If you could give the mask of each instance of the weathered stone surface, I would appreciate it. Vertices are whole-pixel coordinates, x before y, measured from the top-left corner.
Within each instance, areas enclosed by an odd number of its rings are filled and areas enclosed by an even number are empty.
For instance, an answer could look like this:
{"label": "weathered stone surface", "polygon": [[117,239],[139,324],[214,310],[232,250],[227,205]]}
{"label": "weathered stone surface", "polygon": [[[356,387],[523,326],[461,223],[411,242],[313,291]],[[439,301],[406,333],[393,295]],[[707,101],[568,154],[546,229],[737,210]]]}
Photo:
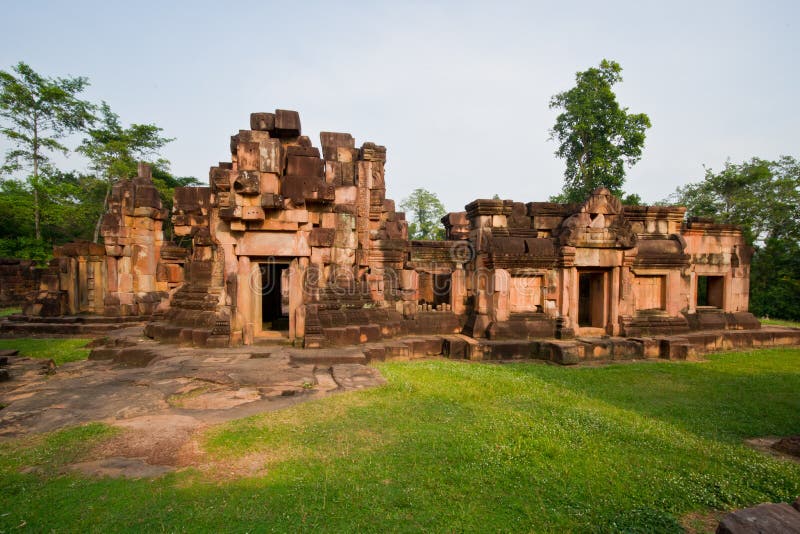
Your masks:
{"label": "weathered stone surface", "polygon": [[251,130],[267,131],[267,132],[275,130],[275,114],[271,113],[265,113],[251,113],[250,118],[250,126]]}
{"label": "weathered stone surface", "polygon": [[283,110],[275,110],[275,135],[279,137],[295,137],[301,135],[301,128],[299,114],[297,111]]}
{"label": "weathered stone surface", "polygon": [[233,183],[233,189],[238,193],[244,195],[252,195],[259,194],[261,182],[260,173],[256,170],[242,170],[237,173]]}
{"label": "weathered stone surface", "polygon": [[723,517],[715,531],[719,534],[751,534],[772,532],[777,533],[800,533],[800,512],[785,503],[765,503],[753,507],[735,511]]}

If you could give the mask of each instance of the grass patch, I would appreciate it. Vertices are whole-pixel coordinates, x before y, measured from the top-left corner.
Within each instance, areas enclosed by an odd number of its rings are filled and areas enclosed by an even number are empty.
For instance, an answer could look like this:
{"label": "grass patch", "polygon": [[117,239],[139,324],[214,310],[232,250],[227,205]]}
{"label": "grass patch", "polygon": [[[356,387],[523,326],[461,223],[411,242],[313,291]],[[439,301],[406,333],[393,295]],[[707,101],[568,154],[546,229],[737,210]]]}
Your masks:
{"label": "grass patch", "polygon": [[90,350],[85,348],[91,339],[77,339],[73,338],[67,339],[60,338],[56,339],[46,338],[17,338],[15,339],[0,339],[0,349],[18,349],[21,356],[33,358],[48,359],[53,359],[56,365],[74,361],[83,360],[88,357]]}
{"label": "grass patch", "polygon": [[[800,465],[759,454],[741,443],[745,437],[800,434],[800,349],[773,349],[745,353],[712,355],[704,363],[646,363],[575,368],[528,364],[484,365],[444,361],[397,362],[379,365],[389,382],[385,387],[335,396],[215,427],[207,434],[205,446],[210,455],[223,461],[256,456],[266,463],[266,476],[214,483],[197,472],[182,472],[154,480],[92,480],[73,476],[46,476],[15,473],[21,448],[0,448],[0,510],[0,530],[9,530],[24,521],[31,530],[119,530],[338,531],[556,531],[680,532],[679,517],[772,501],[786,501],[800,495]],[[62,453],[54,447],[37,460],[46,463]]]}
{"label": "grass patch", "polygon": [[780,319],[760,318],[759,321],[764,325],[784,326],[789,327],[796,328],[800,328],[800,322],[793,321]]}
{"label": "grass patch", "polygon": [[0,308],[0,317],[6,317],[10,315],[18,314],[22,312],[21,308]]}

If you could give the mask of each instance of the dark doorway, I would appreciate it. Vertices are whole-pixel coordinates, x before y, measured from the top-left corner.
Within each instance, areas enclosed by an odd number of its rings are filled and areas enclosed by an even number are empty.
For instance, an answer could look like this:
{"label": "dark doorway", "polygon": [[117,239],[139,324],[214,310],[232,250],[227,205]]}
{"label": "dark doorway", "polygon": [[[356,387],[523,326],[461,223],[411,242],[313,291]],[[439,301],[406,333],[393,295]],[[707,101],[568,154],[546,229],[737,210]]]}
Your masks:
{"label": "dark doorway", "polygon": [[697,276],[697,296],[696,305],[699,307],[712,307],[723,308],[724,276]]}
{"label": "dark doorway", "polygon": [[450,305],[451,281],[451,276],[450,272],[445,274],[433,274],[433,305],[437,308],[443,304]]}
{"label": "dark doorway", "polygon": [[604,285],[604,272],[588,272],[586,273],[579,273],[579,285],[578,322],[580,327],[595,327],[599,328],[604,327],[605,296]]}
{"label": "dark doorway", "polygon": [[266,263],[259,264],[261,279],[261,305],[262,329],[283,331],[289,329],[288,305],[288,289],[284,281],[288,272],[288,264]]}

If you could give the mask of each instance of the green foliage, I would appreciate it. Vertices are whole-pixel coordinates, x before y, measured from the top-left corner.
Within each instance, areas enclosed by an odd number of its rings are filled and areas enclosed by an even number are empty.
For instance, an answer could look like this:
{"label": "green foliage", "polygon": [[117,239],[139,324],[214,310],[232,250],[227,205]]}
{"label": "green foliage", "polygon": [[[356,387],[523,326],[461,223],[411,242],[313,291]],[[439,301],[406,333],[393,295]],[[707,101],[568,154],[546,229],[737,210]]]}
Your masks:
{"label": "green foliage", "polygon": [[621,108],[612,89],[613,85],[622,81],[622,67],[616,62],[603,59],[598,68],[592,68],[576,73],[576,87],[551,97],[550,108],[563,109],[549,135],[560,144],[555,154],[566,161],[564,193],[552,199],[559,202],[582,202],[597,187],[606,187],[615,195],[622,197],[625,177],[625,165],[631,166],[640,160],[645,139],[645,130],[651,126],[649,117],[645,114],[629,114],[627,108]]}
{"label": "green foliage", "polygon": [[87,131],[87,136],[83,141],[77,151],[85,155],[91,162],[92,168],[98,176],[112,183],[117,180],[135,177],[137,172],[137,162],[155,154],[173,139],[161,137],[162,129],[152,124],[131,124],[127,129],[121,126],[118,115],[112,112],[109,105],[103,101],[100,106],[99,125]]}
{"label": "green foliage", "polygon": [[68,149],[59,141],[69,134],[82,130],[94,121],[93,105],[76,97],[88,84],[88,80],[82,77],[70,78],[47,78],[40,75],[25,63],[20,62],[9,72],[0,70],[0,133],[10,141],[12,147],[6,154],[3,173],[29,169],[28,181],[33,199],[33,212],[34,236],[38,241],[42,238],[40,226],[41,210],[40,199],[46,185],[41,183],[40,173],[52,170],[48,154],[54,152],[68,153]]}
{"label": "green foliage", "polygon": [[440,219],[446,215],[445,209],[436,194],[421,188],[416,188],[401,204],[401,208],[412,217],[409,227],[409,238],[420,240],[442,240],[446,235]]}
{"label": "green foliage", "polygon": [[[702,364],[661,362],[577,368],[526,364],[496,366],[445,361],[398,362],[379,364],[388,383],[385,387],[333,396],[213,427],[202,444],[206,462],[222,461],[218,471],[183,471],[153,480],[91,479],[60,471],[66,462],[75,460],[110,434],[106,426],[92,425],[27,440],[0,443],[0,530],[10,531],[24,522],[31,531],[193,530],[264,531],[333,531],[337,532],[430,531],[482,532],[500,529],[524,532],[680,532],[677,521],[686,515],[794,499],[800,492],[800,465],[751,450],[741,442],[753,436],[797,434],[800,350],[776,349],[714,356]],[[237,466],[257,463],[264,468],[252,477],[226,478]],[[30,466],[43,468],[41,474],[20,472]]]}
{"label": "green foliage", "polygon": [[706,167],[704,181],[680,187],[671,197],[671,201],[686,206],[688,215],[711,217],[717,221],[741,225],[749,244],[761,245],[769,239],[785,239],[800,240],[800,162],[789,156],[783,156],[775,162],[755,158],[737,165],[727,161],[720,173]]}
{"label": "green foliage", "polygon": [[750,300],[750,309],[755,315],[786,319],[794,321],[800,321],[800,246],[796,240],[769,238],[764,246],[758,249],[752,260],[751,269]]}
{"label": "green foliage", "polygon": [[64,174],[52,168],[47,174],[41,174],[39,181],[40,230],[41,240],[36,239],[33,219],[34,207],[31,181],[0,180],[0,257],[12,257],[30,259],[43,263],[52,258],[52,245],[82,239],[91,239],[95,222],[101,212],[104,190],[103,183],[93,177],[72,172]]}

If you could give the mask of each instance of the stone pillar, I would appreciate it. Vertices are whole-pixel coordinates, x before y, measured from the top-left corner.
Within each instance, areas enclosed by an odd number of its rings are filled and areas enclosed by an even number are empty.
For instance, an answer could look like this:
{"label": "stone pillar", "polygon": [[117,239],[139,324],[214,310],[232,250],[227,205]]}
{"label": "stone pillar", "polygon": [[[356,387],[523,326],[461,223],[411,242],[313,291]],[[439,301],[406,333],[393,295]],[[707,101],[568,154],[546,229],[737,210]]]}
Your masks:
{"label": "stone pillar", "polygon": [[492,291],[491,296],[492,308],[490,311],[490,315],[493,321],[498,322],[508,321],[510,314],[509,292],[510,284],[510,276],[507,270],[501,269],[495,269],[492,279]]}
{"label": "stone pillar", "polygon": [[303,271],[297,258],[290,262],[289,271],[289,339],[292,341],[303,337],[304,332],[298,331],[297,316],[297,311],[299,307],[303,305],[303,294],[302,279]]}
{"label": "stone pillar", "polygon": [[613,267],[610,276],[610,291],[608,292],[610,300],[609,313],[610,315],[607,329],[609,334],[613,336],[617,336],[620,334],[619,311],[619,302],[621,293],[620,289],[621,285],[621,267]]}
{"label": "stone pillar", "polygon": [[465,303],[464,303],[466,295],[466,279],[465,272],[461,265],[458,265],[451,275],[451,298],[450,303],[452,312],[457,315],[463,315],[466,311]]}
{"label": "stone pillar", "polygon": [[237,327],[242,331],[242,342],[246,345],[251,345],[254,340],[253,294],[254,290],[251,286],[251,265],[250,258],[246,256],[241,256],[238,258],[237,287],[237,301],[236,305],[237,315]]}

